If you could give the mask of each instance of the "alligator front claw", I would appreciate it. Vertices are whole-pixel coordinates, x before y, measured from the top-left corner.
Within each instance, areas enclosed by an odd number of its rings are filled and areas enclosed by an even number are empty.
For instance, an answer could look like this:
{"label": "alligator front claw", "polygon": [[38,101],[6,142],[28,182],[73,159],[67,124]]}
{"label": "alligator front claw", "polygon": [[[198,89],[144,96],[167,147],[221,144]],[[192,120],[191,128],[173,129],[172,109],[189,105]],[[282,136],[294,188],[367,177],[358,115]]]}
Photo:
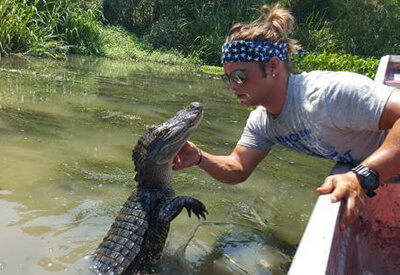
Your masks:
{"label": "alligator front claw", "polygon": [[189,202],[184,206],[187,210],[189,218],[190,216],[191,218],[191,210],[196,215],[199,220],[200,220],[200,215],[203,219],[207,219],[206,218],[205,214],[208,214],[208,212],[205,207],[203,203],[196,199],[188,197],[193,200]]}
{"label": "alligator front claw", "polygon": [[183,196],[178,196],[172,200],[169,204],[160,211],[159,216],[160,219],[166,222],[171,222],[185,207],[187,211],[190,218],[191,216],[192,211],[197,217],[200,221],[200,217],[206,219],[205,214],[209,214],[206,208],[203,203],[196,199],[191,197]]}

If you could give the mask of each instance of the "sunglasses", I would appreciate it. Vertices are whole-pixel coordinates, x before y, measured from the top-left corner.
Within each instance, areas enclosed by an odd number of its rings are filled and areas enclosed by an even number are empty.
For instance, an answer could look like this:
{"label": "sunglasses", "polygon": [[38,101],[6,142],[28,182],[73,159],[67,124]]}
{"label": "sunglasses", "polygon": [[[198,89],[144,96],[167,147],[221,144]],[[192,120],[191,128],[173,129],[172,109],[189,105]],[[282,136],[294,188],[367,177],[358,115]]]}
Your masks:
{"label": "sunglasses", "polygon": [[226,75],[222,75],[222,78],[227,85],[229,86],[231,81],[238,85],[242,85],[244,83],[248,76],[246,72],[246,70],[242,70],[238,69],[238,70],[233,71],[230,76]]}

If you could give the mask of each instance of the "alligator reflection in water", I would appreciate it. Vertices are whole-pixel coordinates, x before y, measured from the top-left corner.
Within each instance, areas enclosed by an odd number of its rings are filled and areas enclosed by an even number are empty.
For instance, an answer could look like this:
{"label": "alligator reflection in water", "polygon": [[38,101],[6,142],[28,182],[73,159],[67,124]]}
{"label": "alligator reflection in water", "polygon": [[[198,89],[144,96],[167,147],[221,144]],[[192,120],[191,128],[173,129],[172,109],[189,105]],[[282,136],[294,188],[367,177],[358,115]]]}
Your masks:
{"label": "alligator reflection in water", "polygon": [[[155,274],[268,274],[284,274],[290,264],[295,251],[295,247],[286,243],[278,238],[267,228],[263,228],[262,232],[257,228],[251,227],[246,224],[210,221],[202,221],[196,225],[193,229],[186,237],[181,236],[185,241],[173,249],[169,249],[163,256],[155,267]],[[198,236],[210,234],[217,236],[215,240],[211,245],[199,241]]]}
{"label": "alligator reflection in water", "polygon": [[96,250],[92,269],[100,274],[120,274],[128,270],[132,272],[151,272],[153,266],[160,257],[165,245],[171,221],[186,207],[190,218],[191,210],[200,220],[200,215],[204,218],[207,211],[204,205],[199,201],[191,197],[182,196],[174,197],[174,192],[171,185],[172,173],[172,161],[182,147],[196,129],[201,121],[203,109],[200,103],[192,103],[189,107],[178,112],[174,117],[159,125],[151,127],[139,140],[133,151],[132,158],[135,164],[136,175],[135,179],[138,183],[138,187],[123,206],[103,241]]}
{"label": "alligator reflection in water", "polygon": [[218,242],[212,252],[205,257],[199,271],[202,274],[263,274],[267,273],[278,274],[284,274],[291,262],[291,257],[282,252],[282,247],[274,246],[269,239],[250,230],[241,230],[233,231],[232,229],[220,235]]}

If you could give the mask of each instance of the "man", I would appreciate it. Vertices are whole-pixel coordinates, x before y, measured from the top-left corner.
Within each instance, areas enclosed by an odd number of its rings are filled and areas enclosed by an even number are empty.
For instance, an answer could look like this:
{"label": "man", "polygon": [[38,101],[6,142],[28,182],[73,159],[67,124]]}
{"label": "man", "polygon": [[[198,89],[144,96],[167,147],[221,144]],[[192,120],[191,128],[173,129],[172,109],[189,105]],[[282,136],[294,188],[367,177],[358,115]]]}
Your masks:
{"label": "man", "polygon": [[223,47],[222,60],[226,79],[230,89],[243,106],[259,106],[251,113],[241,138],[229,156],[218,156],[202,151],[193,143],[187,142],[174,161],[174,169],[177,170],[197,165],[215,179],[228,184],[235,184],[245,181],[256,167],[267,155],[273,144],[278,143],[288,147],[314,156],[327,158],[360,166],[347,173],[329,176],[317,191],[321,194],[331,193],[331,202],[346,201],[346,209],[341,221],[340,227],[343,231],[363,212],[366,194],[371,197],[375,194],[374,190],[383,182],[400,172],[400,91],[375,83],[366,77],[346,72],[312,72],[299,75],[290,75],[289,58],[297,48],[296,42],[288,36],[293,28],[294,19],[287,10],[275,7],[258,20],[249,24],[237,24],[233,26]]}

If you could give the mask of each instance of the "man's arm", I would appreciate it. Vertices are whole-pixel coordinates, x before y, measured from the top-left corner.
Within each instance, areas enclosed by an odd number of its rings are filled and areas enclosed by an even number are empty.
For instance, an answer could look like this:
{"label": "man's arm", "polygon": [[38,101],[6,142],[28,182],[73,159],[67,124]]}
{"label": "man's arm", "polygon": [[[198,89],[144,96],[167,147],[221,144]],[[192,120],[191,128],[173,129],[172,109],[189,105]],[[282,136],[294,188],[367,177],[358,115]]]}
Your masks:
{"label": "man's arm", "polygon": [[391,129],[383,144],[370,156],[362,162],[363,165],[379,173],[382,182],[383,182],[394,176],[396,173],[400,173],[400,91],[398,88],[391,96],[385,108],[380,121],[380,129]]}
{"label": "man's arm", "polygon": [[[390,97],[385,107],[381,116],[379,126],[381,130],[391,129],[388,135],[381,146],[372,154],[361,163],[363,165],[379,173],[381,181],[383,182],[400,172],[400,90],[396,89]],[[365,192],[361,187],[355,173],[350,171],[349,173],[335,175],[327,177],[323,185],[316,190],[321,194],[331,193],[332,202],[336,202],[340,200],[347,200],[346,210],[341,221],[341,229],[343,230],[350,226],[350,225],[362,211],[364,207]]]}
{"label": "man's arm", "polygon": [[216,156],[200,150],[193,142],[187,142],[182,149],[174,161],[173,168],[174,170],[178,170],[196,165],[197,163],[200,168],[208,173],[213,178],[224,183],[230,184],[234,184],[242,182],[246,180],[259,163],[265,158],[269,151],[258,150],[249,148],[239,145],[236,146],[230,155],[226,156]]}
{"label": "man's arm", "polygon": [[245,181],[256,167],[265,157],[269,151],[265,151],[248,148],[240,145],[237,145],[229,156],[217,156],[209,154],[210,153],[203,152],[202,160],[199,167],[208,173],[213,178],[224,183],[231,184],[236,184]]}

